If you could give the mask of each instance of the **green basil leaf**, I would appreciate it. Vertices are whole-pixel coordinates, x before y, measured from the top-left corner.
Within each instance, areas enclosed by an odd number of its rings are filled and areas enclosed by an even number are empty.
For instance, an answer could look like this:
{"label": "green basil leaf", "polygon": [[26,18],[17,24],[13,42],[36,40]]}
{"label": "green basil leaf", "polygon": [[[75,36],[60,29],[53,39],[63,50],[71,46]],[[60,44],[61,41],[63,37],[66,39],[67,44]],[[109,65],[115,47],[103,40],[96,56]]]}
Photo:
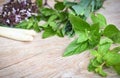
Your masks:
{"label": "green basil leaf", "polygon": [[40,32],[40,28],[39,27],[38,22],[35,22],[33,25],[33,27],[36,32]]}
{"label": "green basil leaf", "polygon": [[69,18],[73,28],[75,32],[84,31],[86,30],[90,30],[90,25],[79,17],[77,16],[73,16],[75,15],[70,14]]}
{"label": "green basil leaf", "polygon": [[114,42],[115,43],[120,43],[120,31],[117,33],[113,35],[115,36],[110,37]]}
{"label": "green basil leaf", "polygon": [[25,20],[15,26],[17,28],[21,28],[26,29],[27,25],[28,27],[28,22]]}
{"label": "green basil leaf", "polygon": [[42,38],[47,38],[55,35],[57,33],[50,27],[46,28],[45,28],[43,33]]}
{"label": "green basil leaf", "polygon": [[120,64],[118,65],[113,66],[113,67],[118,74],[120,75]]}
{"label": "green basil leaf", "polygon": [[94,60],[95,59],[91,59],[89,64],[88,67],[88,71],[89,71],[92,72],[90,71],[95,71],[96,67],[92,65],[92,63]]}
{"label": "green basil leaf", "polygon": [[55,32],[58,28],[57,24],[55,22],[50,22],[49,24],[51,28],[52,26],[52,28]]}
{"label": "green basil leaf", "polygon": [[91,14],[91,18],[94,24],[95,23],[99,23],[99,24],[101,27],[105,27],[107,24],[106,19],[102,14],[98,14],[94,15],[96,14]]}
{"label": "green basil leaf", "polygon": [[92,65],[95,67],[97,67],[101,65],[102,64],[98,62],[96,58],[94,58],[93,62],[92,60]]}
{"label": "green basil leaf", "polygon": [[120,54],[118,53],[108,52],[103,58],[108,66],[120,65]]}
{"label": "green basil leaf", "polygon": [[60,30],[57,30],[57,35],[60,37],[64,37],[63,32],[62,34],[62,29],[58,29]]}
{"label": "green basil leaf", "polygon": [[100,63],[104,62],[103,61],[103,56],[99,55],[96,57],[96,60]]}
{"label": "green basil leaf", "polygon": [[99,24],[97,23],[92,25],[91,26],[89,34],[89,41],[88,39],[89,44],[89,48],[93,48],[94,47],[99,43],[101,34],[99,32]]}
{"label": "green basil leaf", "polygon": [[66,7],[70,7],[77,4],[78,3],[73,1],[71,2],[67,0],[64,0],[64,4]]}
{"label": "green basil leaf", "polygon": [[41,13],[46,16],[48,16],[52,15],[56,13],[53,9],[47,8],[43,8],[42,10],[41,8]]}
{"label": "green basil leaf", "polygon": [[111,25],[109,25],[104,29],[104,33],[103,34],[108,37],[110,38],[114,36],[115,34],[119,32],[119,28],[118,30],[115,25],[109,24]]}
{"label": "green basil leaf", "polygon": [[107,75],[103,70],[102,66],[100,66],[94,70],[96,71],[96,72],[101,75],[101,76],[106,77]]}
{"label": "green basil leaf", "polygon": [[56,18],[57,20],[57,15],[53,15],[49,17],[48,22],[53,22]]}
{"label": "green basil leaf", "polygon": [[93,56],[97,57],[95,56],[98,56],[98,52],[95,50],[91,50],[90,52]]}
{"label": "green basil leaf", "polygon": [[99,45],[100,44],[101,45],[107,43],[113,44],[112,43],[114,42],[112,40],[106,37],[103,37],[100,41]]}
{"label": "green basil leaf", "polygon": [[61,22],[65,22],[64,21],[68,20],[68,13],[66,12],[60,12],[59,15],[59,20],[60,18]]}
{"label": "green basil leaf", "polygon": [[88,40],[88,33],[86,32],[81,31],[81,32],[76,33],[79,35],[78,41],[76,42],[80,43]]}
{"label": "green basil leaf", "polygon": [[82,52],[88,49],[88,45],[87,42],[79,43],[78,45],[77,40],[76,38],[74,41],[72,41],[66,49],[63,55],[64,56],[68,56],[81,53]]}
{"label": "green basil leaf", "polygon": [[99,28],[99,23],[95,23],[91,25],[90,30],[92,32],[96,34],[99,34],[100,26]]}
{"label": "green basil leaf", "polygon": [[109,50],[110,47],[113,42],[111,39],[104,37],[106,38],[101,39],[98,47],[98,52],[102,55],[106,54]]}
{"label": "green basil leaf", "polygon": [[64,6],[63,2],[57,2],[54,7],[56,10],[63,10],[65,8],[65,4]]}

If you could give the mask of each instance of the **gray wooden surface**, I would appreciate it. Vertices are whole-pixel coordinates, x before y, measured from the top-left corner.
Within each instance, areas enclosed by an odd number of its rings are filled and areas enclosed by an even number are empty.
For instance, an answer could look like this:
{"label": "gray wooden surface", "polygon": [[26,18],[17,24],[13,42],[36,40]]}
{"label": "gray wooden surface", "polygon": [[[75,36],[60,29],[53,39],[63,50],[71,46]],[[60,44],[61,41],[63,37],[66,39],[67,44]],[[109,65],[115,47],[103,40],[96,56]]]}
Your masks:
{"label": "gray wooden surface", "polygon": [[[39,33],[35,38],[33,42],[20,42],[4,38],[0,37],[0,78],[101,78],[101,77],[91,72],[88,72],[87,70],[87,66],[89,62],[90,57],[89,52],[83,53],[81,54],[68,57],[62,57],[62,55],[66,47],[71,41],[73,39],[66,38],[68,37],[63,38],[53,37],[46,39],[42,39],[41,37],[41,33]],[[120,0],[106,0],[104,7],[106,9],[102,9],[98,12],[100,12],[106,16],[108,23],[111,23],[117,25],[117,27],[120,27]],[[114,71],[111,71],[111,69],[104,70],[108,72],[108,77],[106,78],[120,78]],[[5,0],[0,0],[0,2],[4,1]],[[50,1],[51,4],[52,2],[52,0],[48,0]]]}

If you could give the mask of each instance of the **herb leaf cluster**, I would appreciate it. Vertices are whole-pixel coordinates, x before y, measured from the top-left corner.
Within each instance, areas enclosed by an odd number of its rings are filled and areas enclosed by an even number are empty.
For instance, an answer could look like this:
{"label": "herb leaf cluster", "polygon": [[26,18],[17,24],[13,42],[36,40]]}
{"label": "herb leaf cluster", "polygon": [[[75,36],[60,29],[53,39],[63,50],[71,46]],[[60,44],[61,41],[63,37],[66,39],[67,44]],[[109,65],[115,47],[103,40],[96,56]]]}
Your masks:
{"label": "herb leaf cluster", "polygon": [[[92,57],[88,66],[88,70],[97,73],[102,76],[107,76],[107,74],[103,69],[107,67],[107,68],[111,67],[114,68],[117,73],[120,74],[120,52],[120,45],[119,47],[120,39],[120,31],[115,25],[109,24],[107,25],[105,17],[101,14],[99,14],[93,13],[95,14],[91,14],[91,18],[93,23],[91,24],[89,24],[85,21],[78,17],[74,15],[70,15],[69,18],[72,25],[73,30],[75,31],[75,35],[77,36],[74,41],[72,41],[66,49],[63,55],[64,56],[68,56],[81,53],[82,52],[88,50],[90,50],[91,55],[93,55],[93,59]],[[111,48],[112,45],[114,45],[117,44],[118,46],[112,49]]]}
{"label": "herb leaf cluster", "polygon": [[[81,2],[70,2],[66,0],[65,0],[62,2],[60,2],[56,0],[56,3],[53,10],[53,8],[45,8],[43,7],[40,12],[41,12],[41,16],[42,20],[47,21],[42,27],[44,31],[43,34],[43,38],[45,38],[56,35],[63,37],[66,35],[67,35],[71,37],[75,36],[75,40],[74,40],[69,44],[64,53],[63,56],[70,56],[76,54],[78,54],[87,50],[90,50],[91,55],[93,55],[93,59],[92,57],[88,66],[88,70],[93,72],[97,73],[102,76],[107,76],[107,74],[103,69],[107,67],[107,68],[112,67],[119,75],[120,73],[120,66],[119,68],[120,62],[120,56],[119,51],[120,53],[120,48],[119,46],[114,48],[115,49],[110,49],[112,45],[117,44],[119,45],[120,41],[120,31],[116,26],[111,24],[107,24],[106,18],[101,14],[97,13],[93,13],[97,10],[102,7],[104,0],[81,0]],[[89,15],[91,16],[92,24],[89,24],[86,20],[89,16]]]}

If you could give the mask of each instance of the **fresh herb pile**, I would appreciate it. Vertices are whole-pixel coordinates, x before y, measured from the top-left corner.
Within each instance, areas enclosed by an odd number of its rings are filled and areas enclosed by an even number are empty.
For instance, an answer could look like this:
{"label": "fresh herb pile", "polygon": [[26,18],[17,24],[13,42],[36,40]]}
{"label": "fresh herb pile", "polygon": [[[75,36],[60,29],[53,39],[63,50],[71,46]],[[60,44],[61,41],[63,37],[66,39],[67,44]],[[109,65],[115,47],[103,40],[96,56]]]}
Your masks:
{"label": "fresh herb pile", "polygon": [[[78,1],[66,1],[68,0],[61,1],[55,0],[55,4],[54,7],[51,7],[47,2],[47,0],[45,0],[45,1],[44,5],[42,0],[36,0],[35,6],[37,6],[37,17],[36,15],[32,15],[26,20],[21,20],[23,21],[17,24],[14,24],[14,27],[18,28],[29,29],[33,29],[37,32],[43,31],[43,33],[42,37],[45,38],[57,35],[60,37],[68,36],[70,37],[74,37],[75,39],[69,44],[64,53],[63,56],[68,56],[76,54],[80,54],[80,53],[85,51],[88,50],[90,51],[91,55],[93,55],[88,66],[88,70],[91,71],[92,71],[102,76],[107,76],[107,73],[102,69],[106,68],[110,68],[112,67],[119,75],[120,73],[120,45],[119,47],[120,41],[120,31],[115,25],[111,24],[107,24],[106,19],[102,14],[96,13],[94,12],[100,9],[102,7],[104,0],[80,0],[80,2]],[[91,17],[92,23],[88,23],[86,20],[90,15]],[[44,21],[46,22],[42,25],[38,25],[39,21]],[[111,45],[112,46],[115,45],[117,46],[111,49]],[[32,0],[28,0],[30,1]]]}

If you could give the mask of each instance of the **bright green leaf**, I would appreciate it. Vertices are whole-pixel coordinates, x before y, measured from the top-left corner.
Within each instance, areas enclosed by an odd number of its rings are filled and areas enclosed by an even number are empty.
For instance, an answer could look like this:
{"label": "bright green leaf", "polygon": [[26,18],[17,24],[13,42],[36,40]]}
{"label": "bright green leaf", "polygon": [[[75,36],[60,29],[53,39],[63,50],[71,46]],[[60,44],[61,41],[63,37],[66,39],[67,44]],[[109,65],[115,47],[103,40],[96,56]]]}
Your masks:
{"label": "bright green leaf", "polygon": [[68,47],[66,49],[63,55],[64,56],[68,56],[81,53],[82,52],[86,50],[87,50],[88,45],[87,42],[79,43],[78,45],[77,40],[76,38],[74,41],[70,43]]}
{"label": "bright green leaf", "polygon": [[70,14],[69,18],[73,28],[75,32],[84,31],[86,30],[90,30],[90,25],[79,17],[77,16],[73,16],[75,15]]}
{"label": "bright green leaf", "polygon": [[50,27],[46,28],[45,28],[43,33],[42,38],[47,38],[55,35],[57,33]]}
{"label": "bright green leaf", "polygon": [[68,13],[66,12],[60,12],[59,15],[59,19],[63,22],[68,19]]}
{"label": "bright green leaf", "polygon": [[64,37],[63,32],[62,34],[62,29],[58,29],[60,30],[57,30],[57,35],[60,37]]}
{"label": "bright green leaf", "polygon": [[110,37],[114,42],[115,43],[120,43],[120,31],[117,33],[113,35],[115,36]]}
{"label": "bright green leaf", "polygon": [[28,23],[25,19],[24,21],[23,21],[15,26],[16,28],[20,28],[27,29]]}
{"label": "bright green leaf", "polygon": [[48,22],[53,22],[56,18],[57,20],[57,15],[53,15],[49,17]]}
{"label": "bright green leaf", "polygon": [[108,66],[119,65],[120,65],[120,54],[118,53],[108,52],[103,58]]}
{"label": "bright green leaf", "polygon": [[91,18],[94,24],[95,23],[99,23],[99,24],[102,28],[104,25],[104,28],[107,24],[106,19],[102,14],[98,14],[94,15],[96,14],[91,14]]}
{"label": "bright green leaf", "polygon": [[91,26],[89,34],[89,41],[88,39],[89,44],[89,48],[93,48],[94,47],[99,43],[100,39],[99,26],[99,24],[97,23],[92,25]]}
{"label": "bright green leaf", "polygon": [[120,64],[118,65],[113,66],[113,67],[118,74],[120,75]]}
{"label": "bright green leaf", "polygon": [[88,40],[88,33],[82,31],[77,33],[79,36],[78,41],[76,42],[80,43],[85,41]]}
{"label": "bright green leaf", "polygon": [[36,32],[40,32],[40,28],[39,27],[38,22],[35,22],[33,25],[33,27]]}
{"label": "bright green leaf", "polygon": [[90,71],[95,71],[96,67],[92,65],[92,63],[94,60],[95,59],[91,59],[89,64],[88,67],[88,71],[89,71],[92,72]]}
{"label": "bright green leaf", "polygon": [[104,29],[104,33],[103,34],[108,37],[110,38],[114,36],[115,34],[119,32],[119,28],[118,30],[115,25],[109,24],[111,25],[109,25]]}
{"label": "bright green leaf", "polygon": [[96,57],[96,60],[100,63],[104,62],[103,61],[103,56],[99,55]]}
{"label": "bright green leaf", "polygon": [[96,33],[94,34],[98,34],[100,29],[99,24],[100,23],[94,23],[96,24],[92,24],[90,28],[90,31]]}
{"label": "bright green leaf", "polygon": [[65,8],[65,4],[64,6],[63,2],[57,2],[54,7],[56,10],[63,10]]}
{"label": "bright green leaf", "polygon": [[108,52],[111,45],[113,41],[111,39],[104,37],[106,38],[102,38],[100,41],[98,48],[98,52],[103,55],[107,53]]}
{"label": "bright green leaf", "polygon": [[43,8],[42,10],[41,8],[41,13],[46,16],[48,16],[52,15],[56,13],[53,9],[47,8]]}
{"label": "bright green leaf", "polygon": [[93,62],[92,60],[92,65],[95,67],[97,67],[101,65],[102,64],[98,62],[96,58],[94,58]]}
{"label": "bright green leaf", "polygon": [[64,4],[66,7],[70,7],[77,4],[77,2],[73,1],[71,2],[67,0],[64,0]]}
{"label": "bright green leaf", "polygon": [[108,75],[103,71],[102,66],[101,66],[97,68],[96,67],[95,71],[102,76],[105,77]]}
{"label": "bright green leaf", "polygon": [[101,45],[107,43],[113,44],[112,43],[114,42],[112,40],[106,37],[103,37],[100,41],[99,45],[100,44]]}
{"label": "bright green leaf", "polygon": [[58,27],[56,23],[54,22],[50,22],[49,24],[52,28],[55,32],[56,31]]}
{"label": "bright green leaf", "polygon": [[97,57],[95,56],[98,56],[98,52],[95,50],[91,50],[90,52],[93,56]]}

